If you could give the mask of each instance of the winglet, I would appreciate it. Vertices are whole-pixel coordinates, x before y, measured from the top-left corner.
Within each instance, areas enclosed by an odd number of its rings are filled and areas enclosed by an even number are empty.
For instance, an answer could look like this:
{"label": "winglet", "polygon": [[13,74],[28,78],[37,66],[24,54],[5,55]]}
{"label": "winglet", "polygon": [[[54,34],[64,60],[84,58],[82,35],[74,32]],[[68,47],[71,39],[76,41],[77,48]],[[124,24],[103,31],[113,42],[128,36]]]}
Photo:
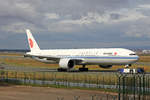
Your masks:
{"label": "winglet", "polygon": [[28,37],[28,42],[31,52],[39,51],[40,49],[33,36],[30,30],[28,29],[26,29],[27,39]]}

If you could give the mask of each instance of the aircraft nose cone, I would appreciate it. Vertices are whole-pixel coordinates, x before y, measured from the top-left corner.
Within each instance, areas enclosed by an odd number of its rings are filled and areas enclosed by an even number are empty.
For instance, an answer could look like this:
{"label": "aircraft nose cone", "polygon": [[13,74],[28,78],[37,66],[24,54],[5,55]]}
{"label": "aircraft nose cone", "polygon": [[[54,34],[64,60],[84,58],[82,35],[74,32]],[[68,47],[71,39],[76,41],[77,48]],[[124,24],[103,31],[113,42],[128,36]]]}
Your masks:
{"label": "aircraft nose cone", "polygon": [[135,62],[136,61],[140,60],[139,59],[139,56],[136,56]]}

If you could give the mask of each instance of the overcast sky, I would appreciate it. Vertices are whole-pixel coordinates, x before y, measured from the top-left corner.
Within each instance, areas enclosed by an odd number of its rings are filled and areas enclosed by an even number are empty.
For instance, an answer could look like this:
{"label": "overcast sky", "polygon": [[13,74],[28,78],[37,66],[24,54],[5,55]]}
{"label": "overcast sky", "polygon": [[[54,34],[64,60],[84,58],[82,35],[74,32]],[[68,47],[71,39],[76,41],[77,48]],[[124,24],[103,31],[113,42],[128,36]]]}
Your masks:
{"label": "overcast sky", "polygon": [[25,29],[31,29],[32,32],[38,43],[42,49],[51,48],[90,48],[113,47],[138,48],[150,48],[150,0],[0,0],[0,49],[28,49],[28,46],[26,38]]}

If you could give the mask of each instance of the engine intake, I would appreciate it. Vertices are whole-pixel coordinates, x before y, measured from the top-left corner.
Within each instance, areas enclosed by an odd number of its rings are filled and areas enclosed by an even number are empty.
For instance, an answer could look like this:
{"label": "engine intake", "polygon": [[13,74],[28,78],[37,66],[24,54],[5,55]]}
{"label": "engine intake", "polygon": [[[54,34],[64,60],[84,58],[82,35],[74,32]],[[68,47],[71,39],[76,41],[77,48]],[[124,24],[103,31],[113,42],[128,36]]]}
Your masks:
{"label": "engine intake", "polygon": [[60,59],[59,64],[60,67],[65,69],[69,69],[73,68],[75,64],[74,61],[75,60],[67,59]]}

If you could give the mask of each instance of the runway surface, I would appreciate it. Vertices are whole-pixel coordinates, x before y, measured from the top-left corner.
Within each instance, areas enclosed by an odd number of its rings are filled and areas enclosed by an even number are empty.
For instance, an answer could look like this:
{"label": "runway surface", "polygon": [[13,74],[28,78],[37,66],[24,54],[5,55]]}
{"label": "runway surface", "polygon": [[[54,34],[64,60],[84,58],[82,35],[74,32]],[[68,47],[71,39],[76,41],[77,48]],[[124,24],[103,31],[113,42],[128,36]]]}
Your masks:
{"label": "runway surface", "polygon": [[[29,67],[22,67],[24,66],[18,67],[19,66],[15,67],[17,66],[11,66],[3,64],[0,64],[0,69],[12,71],[16,71],[29,72],[58,72],[56,68],[55,69],[53,68],[54,69],[50,68],[43,68]],[[108,70],[110,71],[106,70],[108,71],[104,70],[89,70],[88,73],[104,72],[118,72],[115,70]],[[74,70],[68,71],[71,72],[81,72],[78,70],[72,69]],[[84,72],[82,73],[86,73],[88,72]]]}

